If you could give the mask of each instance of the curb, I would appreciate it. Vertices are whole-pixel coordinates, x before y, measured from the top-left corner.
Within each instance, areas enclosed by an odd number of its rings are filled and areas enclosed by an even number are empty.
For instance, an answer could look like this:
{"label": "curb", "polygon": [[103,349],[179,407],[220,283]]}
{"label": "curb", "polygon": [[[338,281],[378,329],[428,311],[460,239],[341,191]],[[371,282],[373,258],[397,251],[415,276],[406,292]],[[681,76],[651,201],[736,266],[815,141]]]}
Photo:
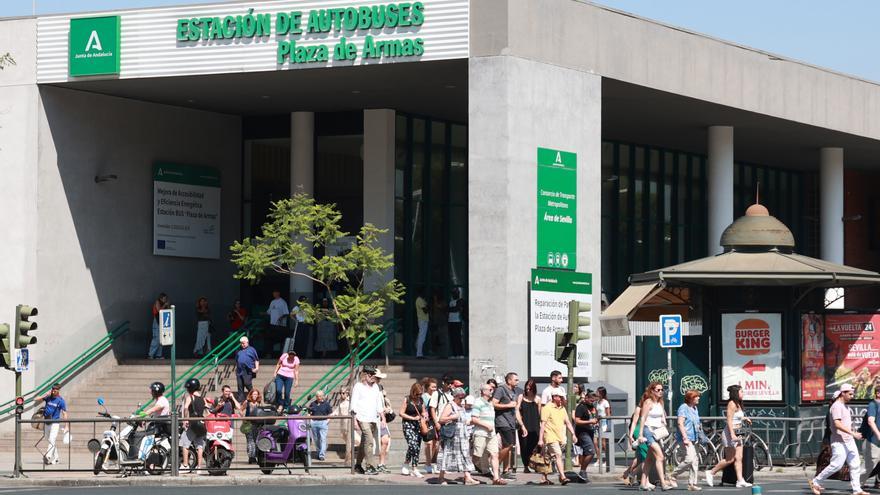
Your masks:
{"label": "curb", "polygon": [[85,487],[152,486],[172,487],[177,486],[250,486],[259,485],[270,486],[363,485],[404,484],[373,477],[352,476],[293,475],[295,476],[255,476],[251,477],[237,476],[210,477],[206,476],[183,476],[173,477],[135,476],[124,478],[28,478],[12,479],[8,478],[0,480],[0,486]]}

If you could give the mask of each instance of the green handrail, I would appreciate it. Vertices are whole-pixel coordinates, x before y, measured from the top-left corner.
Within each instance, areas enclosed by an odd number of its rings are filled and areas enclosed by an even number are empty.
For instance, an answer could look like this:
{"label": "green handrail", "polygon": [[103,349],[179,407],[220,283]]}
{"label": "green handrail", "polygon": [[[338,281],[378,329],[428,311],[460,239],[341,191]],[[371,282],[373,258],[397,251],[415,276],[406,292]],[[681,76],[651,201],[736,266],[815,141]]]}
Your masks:
{"label": "green handrail", "polygon": [[[352,352],[356,352],[358,357],[366,349],[374,344],[376,340],[382,339],[383,343],[387,339],[387,335],[384,329],[382,331],[376,332],[370,335],[356,347],[354,351],[351,351],[342,358],[327,372],[316,381],[292,403],[298,405],[304,401],[310,394],[316,390],[325,388],[324,385],[328,382],[332,381],[337,378],[340,374],[346,371]],[[368,353],[371,354],[375,351],[375,347]],[[325,389],[330,391],[333,387]]]}
{"label": "green handrail", "polygon": [[[354,365],[356,367],[362,364],[367,359],[377,350],[381,348],[386,342],[389,336],[383,331],[382,331],[379,338],[374,341],[373,345],[359,353],[356,358]],[[327,390],[334,390],[345,377],[345,375],[341,375],[334,379],[327,388]]]}
{"label": "green handrail", "polygon": [[[240,329],[232,333],[225,339],[199,360],[184,373],[177,377],[175,381],[167,388],[166,397],[173,395],[177,399],[183,395],[185,382],[192,378],[200,379],[212,368],[216,367],[216,363],[224,360],[233,354],[239,343],[239,339],[246,334],[252,336],[261,331],[265,318],[249,318]],[[135,415],[143,412],[154,400],[150,400],[136,410]]]}
{"label": "green handrail", "polygon": [[[109,349],[115,339],[126,333],[130,330],[130,322],[126,320],[121,323],[109,331],[97,342],[74,358],[51,376],[46,379],[32,390],[24,394],[25,404],[31,403],[35,397],[40,396],[48,391],[54,383],[64,382],[68,377],[77,372],[90,363],[95,358],[99,356]],[[0,416],[5,415],[15,410],[14,399],[0,405]]]}

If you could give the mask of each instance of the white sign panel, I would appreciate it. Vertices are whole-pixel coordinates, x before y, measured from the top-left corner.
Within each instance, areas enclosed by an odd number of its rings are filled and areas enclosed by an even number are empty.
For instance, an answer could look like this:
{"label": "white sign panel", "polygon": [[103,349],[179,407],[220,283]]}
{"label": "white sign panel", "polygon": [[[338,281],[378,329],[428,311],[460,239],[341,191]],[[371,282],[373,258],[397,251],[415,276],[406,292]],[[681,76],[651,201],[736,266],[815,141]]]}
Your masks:
{"label": "white sign panel", "polygon": [[220,215],[221,193],[219,172],[215,168],[161,163],[154,166],[153,255],[218,259],[220,254]]}
{"label": "white sign panel", "polygon": [[173,344],[174,338],[174,312],[170,309],[164,309],[159,311],[160,341],[161,346],[169,346]]}
{"label": "white sign panel", "polygon": [[[555,360],[555,333],[568,330],[568,304],[570,300],[592,303],[591,274],[547,269],[532,269],[530,300],[530,330],[529,377],[548,377],[553,370],[565,371],[565,365]],[[592,346],[592,339],[586,339],[578,342],[577,358],[574,373],[575,377],[586,378],[591,376],[593,359]]]}
{"label": "white sign panel", "polygon": [[781,313],[738,313],[722,315],[722,345],[723,355],[722,388],[725,400],[728,386],[738,384],[743,387],[743,400],[748,401],[783,401],[782,388]]}

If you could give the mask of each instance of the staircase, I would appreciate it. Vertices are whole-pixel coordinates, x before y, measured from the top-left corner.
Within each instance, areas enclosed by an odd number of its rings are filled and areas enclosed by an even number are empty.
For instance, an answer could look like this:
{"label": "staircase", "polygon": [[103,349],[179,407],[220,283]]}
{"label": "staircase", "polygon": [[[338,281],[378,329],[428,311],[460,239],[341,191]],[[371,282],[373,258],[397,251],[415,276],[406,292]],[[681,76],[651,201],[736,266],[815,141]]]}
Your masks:
{"label": "staircase", "polygon": [[[96,398],[103,397],[110,413],[124,418],[150,400],[148,385],[154,381],[170,382],[170,361],[131,360],[121,363],[113,363],[76,386],[62,391],[71,418],[94,418],[98,409]],[[438,378],[447,373],[465,381],[468,375],[467,360],[407,360],[393,359],[386,368],[384,360],[371,360],[366,363],[380,367],[389,376],[382,383],[396,414],[413,382],[427,376]],[[235,391],[236,385],[234,361],[223,361],[201,380],[206,397],[218,396],[221,386],[229,384]],[[70,451],[77,458],[89,455],[85,443],[106,429],[107,423],[75,423],[70,425],[73,439]],[[333,367],[335,360],[306,360],[300,368],[299,385],[292,395],[296,397]],[[399,417],[389,424],[392,438],[388,464],[394,466],[401,465],[406,447]],[[338,421],[336,427],[330,424],[328,461],[339,462],[345,453]],[[26,458],[38,456],[32,447],[41,437],[43,432],[35,430],[28,425],[23,425],[22,453]],[[261,389],[272,377],[275,360],[264,360],[254,384]],[[0,436],[0,449],[9,452],[14,448],[14,439],[11,433]],[[177,374],[182,375],[194,364],[196,360],[177,360]],[[244,435],[237,434],[235,440],[236,448],[244,452]],[[62,444],[59,436],[58,444],[62,457],[66,456],[67,446]],[[31,413],[26,411],[25,418],[29,418]],[[67,390],[75,395],[66,395]]]}

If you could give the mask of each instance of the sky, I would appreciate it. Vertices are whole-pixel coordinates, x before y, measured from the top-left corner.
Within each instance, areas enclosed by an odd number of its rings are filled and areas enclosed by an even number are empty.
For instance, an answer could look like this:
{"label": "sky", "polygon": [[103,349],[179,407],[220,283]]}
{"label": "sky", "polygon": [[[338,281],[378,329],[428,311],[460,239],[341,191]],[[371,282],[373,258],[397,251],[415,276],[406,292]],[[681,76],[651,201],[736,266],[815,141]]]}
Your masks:
{"label": "sky", "polygon": [[[872,81],[880,82],[880,60],[877,50],[880,45],[880,29],[876,28],[880,15],[880,1],[872,0],[600,0],[596,3],[680,27]],[[210,0],[0,0],[0,17],[31,15],[34,2],[37,14],[84,12],[127,8],[204,3],[216,3]]]}

